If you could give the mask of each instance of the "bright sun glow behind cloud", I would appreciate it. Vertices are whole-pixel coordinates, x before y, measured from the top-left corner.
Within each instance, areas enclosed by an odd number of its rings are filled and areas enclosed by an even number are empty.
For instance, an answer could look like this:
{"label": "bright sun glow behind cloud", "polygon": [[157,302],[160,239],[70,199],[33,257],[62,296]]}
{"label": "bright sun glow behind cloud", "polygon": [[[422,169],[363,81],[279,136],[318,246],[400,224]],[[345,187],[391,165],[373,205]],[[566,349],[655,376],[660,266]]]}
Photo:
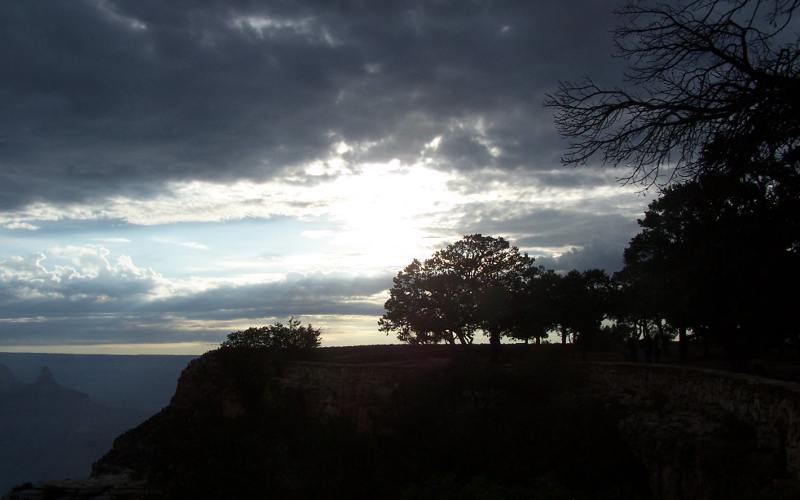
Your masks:
{"label": "bright sun glow behind cloud", "polygon": [[449,178],[447,174],[427,168],[405,169],[394,164],[369,167],[361,175],[353,177],[340,177],[326,189],[336,197],[329,207],[331,219],[341,224],[341,230],[332,237],[330,243],[341,250],[351,249],[362,255],[361,265],[366,269],[374,269],[407,261],[430,249],[430,228],[435,222],[435,217],[443,205],[452,206],[455,202],[454,195],[445,188]]}
{"label": "bright sun glow behind cloud", "polygon": [[[532,254],[552,257],[581,248],[573,242],[589,241],[587,235],[603,233],[605,226],[588,224],[570,235],[569,217],[594,217],[602,224],[604,213],[631,222],[641,213],[642,199],[633,191],[603,178],[589,186],[554,185],[540,180],[539,173],[527,175],[518,171],[484,170],[479,176],[436,167],[423,158],[409,166],[398,161],[352,164],[343,159],[352,148],[339,142],[328,160],[311,163],[270,181],[223,183],[200,181],[174,183],[155,197],[141,198],[120,195],[85,203],[35,203],[15,212],[0,213],[0,235],[5,243],[0,253],[0,280],[6,279],[16,301],[6,328],[20,339],[34,338],[23,332],[75,329],[70,341],[84,345],[104,344],[98,350],[111,351],[102,340],[114,337],[121,346],[142,343],[141,353],[158,347],[144,345],[160,338],[165,350],[200,351],[232,330],[298,315],[326,327],[325,345],[384,342],[394,340],[376,332],[376,322],[393,275],[415,258],[423,259],[467,232],[482,231],[507,238]],[[66,312],[41,314],[36,307],[26,312],[34,300],[59,300],[47,309],[62,308]],[[65,349],[63,344],[42,345],[41,349]],[[35,231],[22,229],[29,225],[41,228]]]}
{"label": "bright sun glow behind cloud", "polygon": [[[253,271],[286,272],[330,272],[371,273],[397,269],[415,257],[424,258],[439,246],[460,237],[460,225],[468,207],[489,203],[505,206],[503,216],[512,217],[538,209],[580,209],[582,204],[612,203],[614,211],[629,210],[632,218],[641,211],[641,202],[627,190],[613,184],[577,189],[540,186],[532,179],[520,178],[511,173],[499,172],[480,186],[467,182],[462,174],[432,168],[423,164],[405,165],[394,161],[382,164],[364,164],[354,171],[344,167],[334,176],[319,175],[316,182],[302,184],[291,177],[259,183],[244,181],[228,184],[197,181],[173,184],[170,190],[154,198],[144,199],[116,196],[96,205],[82,204],[57,205],[38,203],[19,211],[0,215],[0,224],[40,224],[45,221],[74,220],[118,220],[141,226],[262,219],[282,217],[300,221],[324,223],[324,228],[305,231],[298,235],[314,243],[313,250],[289,252],[265,262],[252,261]],[[172,238],[177,245],[196,250],[208,250],[209,242],[184,241]],[[564,250],[560,247],[538,249],[553,254]],[[504,236],[512,238],[518,235],[507,232]],[[171,238],[160,237],[161,243]]]}
{"label": "bright sun glow behind cloud", "polygon": [[[503,237],[554,269],[618,266],[647,200],[615,181],[623,173],[591,165],[584,169],[561,169],[558,159],[564,147],[541,95],[574,76],[574,68],[603,68],[603,74],[620,74],[607,63],[610,12],[596,2],[573,6],[514,3],[495,9],[419,9],[384,1],[378,9],[324,8],[298,3],[200,2],[177,9],[170,2],[53,2],[45,9],[32,2],[0,2],[11,46],[6,55],[10,107],[0,120],[0,346],[70,345],[141,346],[141,353],[167,341],[184,347],[217,343],[228,330],[300,315],[326,324],[326,343],[372,343],[391,278],[414,258],[421,259],[470,232]],[[463,42],[442,49],[442,41],[454,34]],[[39,32],[53,33],[53,43],[42,45]]]}

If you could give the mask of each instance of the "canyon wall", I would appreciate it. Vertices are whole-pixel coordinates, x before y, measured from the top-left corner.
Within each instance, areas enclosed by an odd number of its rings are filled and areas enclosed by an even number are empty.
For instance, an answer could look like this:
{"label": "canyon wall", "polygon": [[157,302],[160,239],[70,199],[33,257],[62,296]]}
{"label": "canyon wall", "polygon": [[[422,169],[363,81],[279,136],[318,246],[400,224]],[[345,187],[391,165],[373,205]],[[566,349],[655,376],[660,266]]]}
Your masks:
{"label": "canyon wall", "polygon": [[651,365],[620,363],[586,363],[584,367],[592,384],[602,396],[634,408],[660,407],[664,412],[691,411],[703,414],[708,418],[733,418],[748,426],[754,431],[757,445],[762,448],[773,450],[783,457],[787,471],[794,479],[800,479],[800,388],[797,384],[733,373],[668,365]]}
{"label": "canyon wall", "polygon": [[[629,448],[644,464],[654,499],[697,498],[730,498],[730,491],[757,492],[764,498],[800,498],[800,387],[794,384],[730,373],[675,366],[592,362],[572,364],[582,381],[580,390],[605,402],[610,412],[619,417],[617,425]],[[95,476],[105,480],[116,473],[129,489],[128,466],[147,456],[173,426],[196,420],[199,412],[204,412],[216,422],[235,421],[252,408],[247,398],[256,397],[269,407],[269,398],[297,395],[309,415],[330,416],[352,422],[355,432],[368,434],[380,429],[385,416],[395,414],[400,406],[408,403],[420,381],[434,380],[449,371],[450,360],[437,358],[404,362],[360,363],[289,362],[267,376],[247,379],[248,390],[242,390],[242,378],[230,375],[230,364],[221,363],[218,355],[210,353],[192,362],[181,376],[176,392],[168,408],[116,440],[114,450],[100,461]],[[46,485],[13,492],[7,498],[34,498]],[[64,482],[58,489],[74,489],[62,498],[88,498]],[[102,494],[114,496],[114,480]]]}

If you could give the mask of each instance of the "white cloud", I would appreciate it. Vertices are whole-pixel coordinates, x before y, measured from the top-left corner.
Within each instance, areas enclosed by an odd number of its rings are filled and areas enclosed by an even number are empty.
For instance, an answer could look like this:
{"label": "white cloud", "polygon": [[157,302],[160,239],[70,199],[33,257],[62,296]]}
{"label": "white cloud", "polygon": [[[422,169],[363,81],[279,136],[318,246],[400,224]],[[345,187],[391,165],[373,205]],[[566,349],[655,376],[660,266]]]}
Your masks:
{"label": "white cloud", "polygon": [[113,244],[115,243],[120,244],[124,244],[131,243],[131,240],[127,238],[117,237],[101,237],[97,238],[91,238],[91,241],[94,241],[102,243],[109,243]]}
{"label": "white cloud", "polygon": [[28,257],[14,256],[5,260],[0,260],[0,281],[6,290],[6,294],[24,300],[51,298],[102,303],[117,300],[126,300],[135,296],[147,299],[153,299],[174,292],[176,287],[161,275],[151,269],[137,266],[128,255],[120,255],[112,260],[109,250],[99,245],[69,246],[56,246],[48,250],[48,255],[41,253]]}
{"label": "white cloud", "polygon": [[3,223],[3,227],[13,230],[21,230],[36,231],[40,229],[40,227],[26,222],[11,221],[4,224]]}
{"label": "white cloud", "polygon": [[334,231],[326,230],[307,230],[309,231],[304,231],[300,234],[305,238],[316,240],[320,240],[329,239],[333,237],[336,233]]}
{"label": "white cloud", "polygon": [[315,18],[310,16],[296,17],[284,17],[263,15],[239,15],[232,18],[229,22],[229,27],[245,32],[253,32],[260,38],[284,38],[289,36],[301,38],[311,44],[319,44],[337,48],[342,42],[336,38],[327,27],[321,25]]}
{"label": "white cloud", "polygon": [[207,250],[209,249],[208,245],[199,242],[191,241],[187,241],[171,238],[157,237],[153,237],[152,240],[156,242],[161,243],[179,246],[187,248],[194,250]]}
{"label": "white cloud", "polygon": [[147,25],[142,21],[133,17],[123,15],[118,12],[117,11],[112,3],[106,0],[96,0],[95,4],[97,9],[103,13],[111,21],[133,31],[143,31],[148,29]]}
{"label": "white cloud", "polygon": [[390,276],[360,277],[343,274],[313,274],[263,277],[263,281],[240,281],[223,278],[170,279],[151,269],[139,266],[127,255],[114,256],[101,245],[53,247],[45,253],[24,257],[16,256],[0,261],[0,344],[122,343],[159,341],[166,342],[202,342],[223,337],[226,332],[290,315],[317,314],[334,318],[338,316],[361,317],[361,322],[373,325],[385,297],[385,290],[391,281]]}
{"label": "white cloud", "polygon": [[[420,163],[405,165],[396,160],[388,163],[359,165],[357,172],[340,173],[316,183],[301,183],[292,175],[269,182],[242,181],[228,184],[195,181],[171,184],[170,190],[152,198],[112,197],[94,204],[36,204],[14,213],[0,214],[0,223],[35,223],[65,219],[91,220],[100,219],[122,220],[137,225],[170,224],[185,222],[215,222],[248,219],[288,218],[300,221],[324,222],[332,228],[303,230],[300,237],[320,242],[319,249],[287,251],[269,263],[250,261],[254,272],[260,267],[262,272],[324,272],[336,270],[358,274],[384,272],[400,268],[413,258],[424,258],[445,243],[453,241],[472,228],[513,239],[529,238],[536,235],[535,220],[506,229],[503,221],[520,220],[547,209],[584,216],[587,221],[598,215],[609,214],[634,223],[647,201],[634,187],[621,187],[615,181],[613,172],[594,173],[590,170],[582,177],[594,179],[592,185],[573,183],[558,170],[541,172],[490,170],[469,173],[443,170]],[[191,239],[156,237],[154,241],[199,251],[209,250],[207,243]],[[562,253],[565,245],[575,246],[585,243],[579,239],[573,241],[539,242],[535,245],[551,256]],[[347,154],[346,149],[361,147],[334,142],[333,148]],[[470,124],[474,131],[484,126],[478,121]],[[431,149],[438,146],[436,137],[430,142]]]}
{"label": "white cloud", "polygon": [[206,245],[201,243],[190,241],[184,241],[179,243],[179,245],[184,246],[184,247],[196,250],[207,250],[210,248]]}

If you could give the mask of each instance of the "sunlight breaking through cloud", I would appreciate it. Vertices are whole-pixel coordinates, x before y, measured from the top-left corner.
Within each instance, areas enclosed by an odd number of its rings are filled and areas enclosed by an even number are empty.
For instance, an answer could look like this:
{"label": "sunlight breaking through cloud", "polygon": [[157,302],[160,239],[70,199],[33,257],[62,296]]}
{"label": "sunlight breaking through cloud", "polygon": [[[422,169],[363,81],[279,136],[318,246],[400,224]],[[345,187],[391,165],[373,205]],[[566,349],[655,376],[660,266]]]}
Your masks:
{"label": "sunlight breaking through cloud", "polygon": [[293,314],[310,315],[331,325],[327,343],[384,341],[374,330],[391,277],[416,257],[422,259],[465,234],[480,233],[505,237],[553,268],[566,262],[614,270],[650,196],[617,183],[618,172],[596,168],[559,169],[563,146],[542,99],[560,79],[571,78],[576,67],[618,78],[620,65],[609,60],[611,9],[601,3],[413,4],[396,3],[346,4],[193,2],[185,4],[95,0],[38,5],[28,2],[0,2],[0,23],[9,49],[0,55],[10,71],[3,83],[9,105],[0,118],[0,345],[135,344],[203,345],[217,341],[224,330]]}
{"label": "sunlight breaking through cloud", "polygon": [[[344,266],[349,269],[378,270],[404,262],[415,256],[423,257],[448,240],[458,237],[466,219],[474,223],[499,222],[524,216],[538,210],[549,209],[621,214],[633,218],[641,211],[642,201],[633,188],[627,189],[608,182],[589,187],[541,185],[536,176],[519,172],[487,171],[477,187],[472,178],[453,170],[448,171],[417,164],[409,166],[394,161],[384,164],[359,165],[358,173],[344,173],[311,185],[282,180],[260,183],[239,181],[230,185],[196,181],[174,184],[169,192],[150,198],[113,197],[96,204],[57,205],[39,202],[17,212],[0,214],[0,223],[33,225],[56,220],[119,220],[139,226],[287,217],[299,220],[326,221],[336,229],[309,230],[303,233],[303,237],[324,242],[336,250],[337,262],[328,261],[331,266]],[[160,242],[169,242],[196,250],[208,250],[207,243],[161,238]],[[511,238],[525,238],[528,228],[503,230],[502,234]],[[295,256],[315,264],[324,261]],[[359,262],[348,262],[350,255]],[[500,213],[493,207],[505,207]],[[552,253],[564,252],[553,247]]]}

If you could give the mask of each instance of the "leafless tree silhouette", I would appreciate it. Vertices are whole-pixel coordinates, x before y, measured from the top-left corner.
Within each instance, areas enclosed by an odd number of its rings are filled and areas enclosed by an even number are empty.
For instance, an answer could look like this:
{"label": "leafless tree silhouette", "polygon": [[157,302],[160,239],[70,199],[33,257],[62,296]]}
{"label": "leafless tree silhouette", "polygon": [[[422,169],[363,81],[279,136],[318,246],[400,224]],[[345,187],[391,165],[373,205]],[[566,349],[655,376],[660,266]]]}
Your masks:
{"label": "leafless tree silhouette", "polygon": [[[593,158],[612,166],[624,165],[632,168],[624,178],[628,182],[656,183],[676,175],[693,177],[701,170],[727,164],[734,153],[722,156],[719,151],[731,151],[740,156],[744,153],[749,164],[762,166],[779,164],[785,172],[787,164],[795,177],[800,169],[800,77],[798,24],[792,16],[800,0],[696,0],[678,5],[636,3],[619,10],[623,23],[614,31],[618,55],[629,62],[624,88],[605,88],[588,78],[578,82],[561,82],[557,92],[547,97],[544,105],[555,108],[555,122],[561,134],[572,140],[562,160],[565,164],[582,164]],[[704,157],[709,148],[716,153]]]}

